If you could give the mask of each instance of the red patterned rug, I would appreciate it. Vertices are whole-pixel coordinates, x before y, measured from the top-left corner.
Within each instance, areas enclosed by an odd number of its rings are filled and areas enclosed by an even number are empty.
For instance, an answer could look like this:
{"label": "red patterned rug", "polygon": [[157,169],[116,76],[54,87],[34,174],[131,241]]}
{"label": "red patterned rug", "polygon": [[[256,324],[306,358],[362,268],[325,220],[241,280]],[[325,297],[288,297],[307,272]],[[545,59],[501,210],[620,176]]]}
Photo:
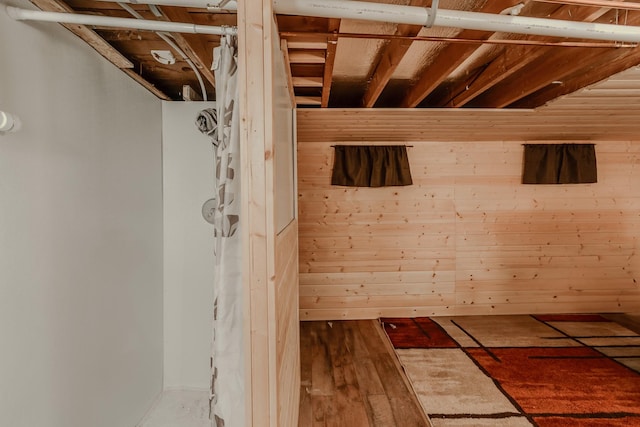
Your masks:
{"label": "red patterned rug", "polygon": [[479,316],[400,319],[392,318],[380,319],[426,412],[435,426],[539,426],[543,427],[582,426],[640,426],[640,336],[616,323],[598,315],[547,315],[543,316]]}

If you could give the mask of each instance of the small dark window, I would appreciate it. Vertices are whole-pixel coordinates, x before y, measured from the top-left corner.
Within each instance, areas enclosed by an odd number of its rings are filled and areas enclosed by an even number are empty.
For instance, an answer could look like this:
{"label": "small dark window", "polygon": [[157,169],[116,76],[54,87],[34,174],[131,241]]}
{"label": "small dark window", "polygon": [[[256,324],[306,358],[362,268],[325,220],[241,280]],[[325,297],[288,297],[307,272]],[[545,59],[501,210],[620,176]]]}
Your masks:
{"label": "small dark window", "polygon": [[359,146],[336,145],[331,184],[343,186],[377,187],[386,186],[402,186],[411,185],[412,181],[406,147],[402,145],[383,146],[379,145],[371,146]]}
{"label": "small dark window", "polygon": [[523,184],[566,184],[593,183],[597,182],[596,158],[594,144],[525,144],[524,156],[523,179]]}

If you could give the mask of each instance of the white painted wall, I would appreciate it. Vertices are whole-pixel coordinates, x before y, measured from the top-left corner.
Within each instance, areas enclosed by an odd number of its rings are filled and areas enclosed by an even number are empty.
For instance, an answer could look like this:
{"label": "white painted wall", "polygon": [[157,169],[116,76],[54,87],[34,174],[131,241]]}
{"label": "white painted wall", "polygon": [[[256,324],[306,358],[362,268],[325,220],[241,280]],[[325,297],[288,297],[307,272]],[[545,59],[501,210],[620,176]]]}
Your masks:
{"label": "white painted wall", "polygon": [[[0,425],[15,427],[131,427],[141,419],[162,388],[162,243],[161,102],[58,24],[13,22],[0,8],[0,108],[19,115],[24,123],[20,133],[0,136]],[[32,8],[26,0],[8,0],[9,5]]]}
{"label": "white painted wall", "polygon": [[164,236],[164,324],[165,356],[164,383],[165,389],[208,389],[210,380],[211,335],[213,314],[213,227],[203,219],[201,212],[202,204],[214,195],[214,153],[209,137],[201,133],[195,126],[195,120],[200,110],[213,107],[215,103],[195,102],[178,103],[162,102],[163,130]]}

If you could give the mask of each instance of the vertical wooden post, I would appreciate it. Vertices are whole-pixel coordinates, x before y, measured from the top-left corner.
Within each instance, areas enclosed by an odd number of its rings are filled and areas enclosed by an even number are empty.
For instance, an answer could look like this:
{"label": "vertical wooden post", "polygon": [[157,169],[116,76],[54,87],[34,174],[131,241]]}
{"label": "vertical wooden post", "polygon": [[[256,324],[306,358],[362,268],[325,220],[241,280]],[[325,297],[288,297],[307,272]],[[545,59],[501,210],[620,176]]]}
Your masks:
{"label": "vertical wooden post", "polygon": [[242,167],[241,172],[243,217],[242,221],[243,245],[243,279],[245,290],[244,326],[245,342],[246,426],[277,426],[276,359],[274,265],[275,228],[273,214],[273,156],[272,107],[273,103],[272,66],[273,53],[271,47],[274,23],[271,0],[245,0],[238,3],[239,73],[240,142],[242,156]]}

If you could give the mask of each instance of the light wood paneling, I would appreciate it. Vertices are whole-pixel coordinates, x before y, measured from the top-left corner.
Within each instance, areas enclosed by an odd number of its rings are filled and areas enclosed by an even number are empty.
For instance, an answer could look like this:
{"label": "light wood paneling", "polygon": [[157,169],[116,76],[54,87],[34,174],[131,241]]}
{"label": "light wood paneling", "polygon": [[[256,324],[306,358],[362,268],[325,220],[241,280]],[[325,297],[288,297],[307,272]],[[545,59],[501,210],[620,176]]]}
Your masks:
{"label": "light wood paneling", "polygon": [[278,234],[278,194],[275,187],[287,185],[292,186],[291,195],[295,194],[295,180],[277,181],[279,169],[275,160],[280,152],[275,142],[287,137],[293,145],[292,109],[284,67],[277,61],[283,61],[270,2],[261,0],[251,0],[238,5],[239,50],[240,142],[242,157],[242,214],[243,252],[245,363],[246,408],[245,425],[258,427],[297,426],[300,378],[298,289],[297,222],[293,218]]}
{"label": "light wood paneling", "polygon": [[278,395],[278,426],[297,426],[300,382],[300,347],[298,297],[298,224],[294,219],[276,238],[275,245],[276,278],[275,305],[277,309],[276,326],[277,335],[276,346],[276,368]]}
{"label": "light wood paneling", "polygon": [[[300,110],[298,120],[299,231],[300,243],[300,307],[302,319],[338,319],[398,316],[564,312],[624,312],[640,310],[640,258],[636,255],[640,234],[640,143],[633,140],[629,131],[640,135],[638,116],[609,114],[590,110],[570,119],[572,112],[504,111],[359,110]],[[375,143],[408,143],[414,186],[377,189],[329,186],[334,143]],[[522,144],[529,141],[578,142],[595,140],[598,165],[598,184],[549,186],[521,184]],[[593,132],[588,139],[574,136],[586,134],[583,125]]]}
{"label": "light wood paneling", "polygon": [[272,86],[265,81],[272,81],[272,65],[273,57],[270,38],[272,23],[270,17],[271,3],[260,0],[249,0],[238,5],[239,68],[238,72],[240,123],[241,170],[243,226],[243,253],[245,368],[245,425],[250,426],[277,426],[277,400],[275,374],[275,328],[273,300],[274,278],[273,242],[274,236],[272,188],[267,189],[269,182],[273,182],[272,168],[273,158],[265,159],[265,152],[271,152],[273,148],[272,128],[273,106]]}
{"label": "light wood paneling", "polygon": [[[618,113],[606,112],[594,113],[589,110],[564,110],[556,112],[538,110],[534,112],[523,110],[456,110],[391,109],[345,110],[322,109],[318,111],[310,109],[299,111],[299,122],[305,125],[298,128],[300,141],[315,141],[320,134],[328,142],[355,141],[385,142],[440,141],[455,142],[467,140],[481,141],[520,140],[552,140],[559,139],[596,141],[619,140],[633,140],[638,134],[640,124],[637,118],[640,105],[628,105],[633,110],[628,113]],[[470,134],[472,128],[475,132]]]}

